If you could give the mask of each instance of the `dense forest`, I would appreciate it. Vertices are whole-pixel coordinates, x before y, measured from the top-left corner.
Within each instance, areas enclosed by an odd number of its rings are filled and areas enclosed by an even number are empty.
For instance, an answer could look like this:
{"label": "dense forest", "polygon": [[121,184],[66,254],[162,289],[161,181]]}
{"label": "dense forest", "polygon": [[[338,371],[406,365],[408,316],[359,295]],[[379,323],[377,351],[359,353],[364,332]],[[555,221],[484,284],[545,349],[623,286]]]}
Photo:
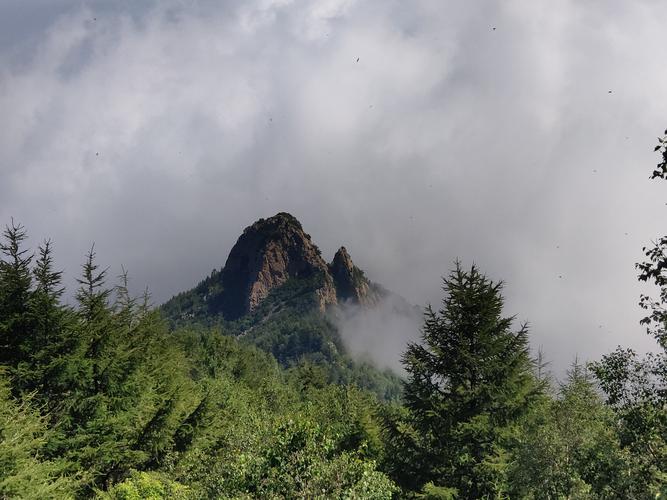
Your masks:
{"label": "dense forest", "polygon": [[[553,380],[544,369],[542,359],[529,351],[530,330],[503,314],[503,284],[489,279],[477,268],[457,264],[444,278],[441,307],[425,309],[421,341],[407,346],[403,357],[406,379],[351,360],[334,327],[293,292],[305,284],[290,283],[272,295],[261,307],[269,311],[293,301],[271,317],[259,311],[230,323],[216,317],[206,321],[173,321],[167,309],[152,307],[149,296],[135,297],[129,293],[127,273],[115,278],[97,262],[92,248],[82,267],[75,305],[65,304],[61,273],[53,262],[53,244],[46,240],[34,253],[25,247],[26,229],[12,220],[3,232],[0,279],[0,498],[107,498],[111,499],[168,498],[317,498],[568,499],[601,498],[628,499],[664,498],[667,490],[667,237],[644,249],[647,261],[637,264],[639,279],[657,285],[658,297],[640,296],[648,334],[656,338],[660,350],[644,358],[621,347],[596,362],[572,365],[564,380]],[[663,157],[651,178],[667,179],[667,139],[655,148]]]}

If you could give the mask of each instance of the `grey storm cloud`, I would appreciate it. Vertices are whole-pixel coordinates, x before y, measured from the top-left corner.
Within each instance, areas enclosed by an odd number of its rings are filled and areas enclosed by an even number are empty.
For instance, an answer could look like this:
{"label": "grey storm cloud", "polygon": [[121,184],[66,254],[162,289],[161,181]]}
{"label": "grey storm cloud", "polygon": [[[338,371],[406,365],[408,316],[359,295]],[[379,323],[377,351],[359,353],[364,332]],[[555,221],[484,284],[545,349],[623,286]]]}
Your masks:
{"label": "grey storm cloud", "polygon": [[343,243],[368,276],[416,304],[440,303],[442,279],[457,258],[505,281],[507,312],[531,323],[532,340],[560,370],[575,357],[593,359],[621,344],[645,350],[653,346],[640,327],[635,262],[642,258],[641,247],[664,232],[665,188],[647,179],[658,158],[651,153],[657,135],[667,126],[667,66],[659,61],[667,40],[662,2],[506,0],[472,2],[375,0],[124,1],[6,0],[0,6],[0,221],[15,219],[27,226],[33,246],[46,236],[55,240],[57,258],[72,283],[93,240],[101,264],[111,266],[111,275],[126,267],[137,291],[148,285],[157,304],[194,284],[214,268],[220,268],[240,231],[258,218],[286,210],[298,217],[328,258]]}

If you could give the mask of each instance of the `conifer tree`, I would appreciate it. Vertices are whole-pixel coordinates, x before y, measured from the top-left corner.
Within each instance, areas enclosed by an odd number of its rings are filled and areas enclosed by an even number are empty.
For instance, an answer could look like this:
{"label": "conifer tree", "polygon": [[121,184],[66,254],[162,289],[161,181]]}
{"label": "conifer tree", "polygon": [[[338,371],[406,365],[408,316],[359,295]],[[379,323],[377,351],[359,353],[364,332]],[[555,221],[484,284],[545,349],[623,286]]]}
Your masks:
{"label": "conifer tree", "polygon": [[86,257],[86,262],[82,265],[83,271],[82,277],[77,280],[80,285],[76,298],[79,304],[78,313],[81,319],[82,337],[85,344],[85,352],[84,357],[90,371],[90,384],[89,389],[94,395],[102,391],[101,371],[101,355],[105,344],[111,335],[111,312],[108,302],[111,292],[105,285],[107,269],[99,270],[99,266],[95,261],[94,244]]}
{"label": "conifer tree", "polygon": [[25,349],[21,347],[31,333],[32,328],[28,306],[31,292],[32,278],[30,267],[33,257],[22,245],[27,237],[26,231],[21,224],[17,224],[12,220],[3,233],[4,240],[0,245],[0,251],[3,255],[0,259],[0,364],[7,364],[15,367],[25,356]]}
{"label": "conifer tree", "polygon": [[[113,289],[105,287],[106,269],[101,270],[95,262],[95,252],[91,249],[87,256],[77,296],[78,306],[75,330],[78,343],[67,370],[78,377],[70,382],[71,393],[66,399],[60,427],[63,431],[62,450],[68,458],[88,473],[89,488],[105,486],[126,476],[131,469],[156,467],[167,452],[172,449],[180,426],[199,399],[187,375],[184,354],[168,336],[167,326],[156,311],[150,310],[147,295],[142,304],[130,295],[125,270],[120,277],[120,284]],[[110,300],[115,289],[115,301]]]}
{"label": "conifer tree", "polygon": [[35,283],[35,288],[32,299],[32,308],[37,328],[35,343],[37,348],[42,349],[52,341],[52,335],[57,325],[60,302],[60,298],[64,292],[62,285],[62,271],[57,271],[53,268],[52,245],[51,240],[46,240],[38,249],[39,254],[33,272]]}
{"label": "conifer tree", "polygon": [[558,385],[554,397],[547,394],[526,419],[521,443],[515,453],[511,473],[511,498],[637,498],[636,492],[628,488],[627,479],[632,469],[621,447],[617,429],[617,420],[612,410],[604,402],[591,374],[586,367],[575,360],[567,374],[565,381]]}
{"label": "conifer tree", "polygon": [[34,285],[28,305],[29,316],[32,327],[31,335],[24,339],[22,350],[27,354],[17,368],[15,378],[21,390],[29,392],[37,390],[39,396],[48,404],[51,398],[58,400],[56,387],[64,381],[58,380],[73,349],[73,341],[71,333],[72,314],[70,309],[59,303],[64,290],[62,283],[62,271],[54,271],[51,240],[47,240],[38,248],[38,255],[32,272]]}
{"label": "conifer tree", "polygon": [[493,283],[474,267],[465,272],[458,261],[455,269],[444,281],[444,297],[442,309],[436,312],[429,306],[426,311],[421,344],[409,344],[403,360],[408,376],[405,388],[405,399],[410,421],[416,432],[415,449],[406,451],[413,457],[417,484],[431,483],[430,488],[445,487],[457,491],[461,498],[495,498],[507,490],[508,455],[516,435],[516,425],[540,392],[540,386],[533,374],[534,364],[529,355],[527,328],[525,324],[516,332],[512,331],[513,318],[503,317],[502,283]]}

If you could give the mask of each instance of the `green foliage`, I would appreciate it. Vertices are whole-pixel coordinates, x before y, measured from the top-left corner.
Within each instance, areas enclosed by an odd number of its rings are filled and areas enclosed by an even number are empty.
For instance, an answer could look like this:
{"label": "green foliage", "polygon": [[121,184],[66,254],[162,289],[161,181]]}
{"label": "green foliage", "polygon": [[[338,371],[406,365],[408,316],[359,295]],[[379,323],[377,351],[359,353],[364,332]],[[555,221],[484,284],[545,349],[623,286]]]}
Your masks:
{"label": "green foliage", "polygon": [[2,350],[11,378],[14,393],[32,397],[48,414],[48,421],[52,429],[43,446],[43,456],[64,459],[70,468],[78,472],[85,492],[125,476],[131,468],[156,466],[172,447],[182,421],[194,401],[195,385],[188,375],[188,361],[174,342],[164,322],[145,302],[140,304],[128,295],[126,275],[121,276],[121,283],[113,290],[105,287],[105,271],[99,271],[92,249],[85,262],[77,296],[78,306],[74,311],[61,305],[61,273],[53,270],[50,241],[41,246],[34,270],[29,268],[30,260],[19,246],[26,236],[20,226],[12,225],[5,233],[6,242],[3,246],[10,258],[4,262],[0,274],[0,289],[4,290],[0,306],[9,320],[3,324],[12,342]]}
{"label": "green foliage", "polygon": [[194,322],[211,325],[224,321],[221,314],[223,291],[221,271],[213,270],[209,276],[200,282],[191,290],[180,293],[162,305],[161,309],[173,328],[186,325],[190,325]]}
{"label": "green foliage", "polygon": [[556,398],[544,397],[540,405],[536,405],[526,419],[522,438],[516,450],[511,473],[511,498],[636,498],[637,494],[629,488],[626,479],[633,471],[627,455],[622,449],[617,431],[617,422],[612,409],[605,405],[586,368],[575,362],[568,374],[565,382],[560,385]]}
{"label": "green foliage", "polygon": [[[403,359],[408,373],[404,394],[398,376],[350,359],[331,320],[315,311],[321,276],[292,280],[272,292],[254,312],[230,323],[219,314],[224,294],[218,272],[158,310],[151,309],[148,296],[132,297],[124,269],[116,286],[107,287],[107,270],[99,267],[92,249],[87,255],[74,306],[62,305],[61,272],[54,269],[51,242],[41,245],[35,258],[21,246],[26,238],[23,227],[13,223],[5,229],[0,273],[0,498],[84,498],[135,499],[190,498],[391,498],[401,495],[414,498],[652,498],[664,493],[667,467],[664,352],[640,360],[632,351],[618,350],[592,366],[607,400],[603,402],[585,369],[576,365],[554,395],[544,391],[529,355],[526,327],[512,331],[512,318],[503,318],[502,284],[491,282],[474,268],[466,272],[458,265],[446,280],[442,310],[427,309],[421,344],[410,345]],[[657,301],[646,323],[660,343],[666,326]],[[643,272],[658,285],[664,263],[652,254]]]}
{"label": "green foliage", "polygon": [[401,379],[390,370],[381,370],[370,364],[353,360],[347,353],[336,327],[328,318],[319,312],[319,305],[315,290],[322,286],[323,275],[317,274],[301,279],[292,278],[280,287],[272,290],[253,312],[232,322],[224,321],[220,307],[211,301],[215,294],[212,290],[221,283],[221,274],[215,271],[192,290],[173,298],[161,307],[173,327],[215,329],[226,335],[236,336],[244,343],[256,346],[274,356],[284,368],[291,368],[303,363],[312,363],[323,369],[327,383],[354,384],[375,393],[382,400],[398,400],[402,393]]}
{"label": "green foliage", "polygon": [[27,396],[17,400],[10,395],[9,385],[4,373],[0,371],[0,498],[18,498],[39,500],[43,499],[72,498],[75,491],[76,482],[66,474],[67,465],[62,459],[50,460],[45,457],[45,447],[49,436],[46,419],[40,415],[32,406],[32,399]]}
{"label": "green foliage", "polygon": [[[148,296],[139,301],[130,295],[125,271],[114,288],[106,287],[106,269],[99,268],[92,249],[86,256],[75,308],[62,306],[61,273],[53,269],[50,241],[41,247],[33,270],[20,244],[26,236],[20,225],[7,229],[7,256],[0,273],[1,307],[8,320],[2,324],[7,344],[1,347],[12,376],[12,388],[22,399],[14,400],[6,383],[2,388],[2,437],[10,437],[0,445],[3,474],[0,486],[7,495],[40,498],[96,495],[106,498],[196,498],[248,496],[356,497],[389,498],[396,487],[374,464],[383,451],[379,424],[375,416],[377,399],[356,389],[331,386],[332,373],[321,363],[315,365],[297,357],[320,351],[313,317],[301,326],[301,333],[282,330],[293,348],[287,348],[283,360],[294,368],[287,373],[270,353],[217,331],[197,325],[171,333],[159,313],[150,308]],[[281,329],[295,318],[294,310],[307,310],[309,298],[298,283],[276,299],[287,309]],[[308,378],[314,372],[323,372],[319,383]],[[257,329],[258,338],[270,336],[272,331]],[[28,408],[34,399],[45,414]],[[255,326],[263,327],[265,317],[255,316]],[[319,360],[341,359],[333,347],[331,356]],[[312,338],[303,345],[294,339]]]}
{"label": "green foliage", "polygon": [[375,463],[356,451],[341,451],[338,442],[340,438],[329,428],[315,423],[303,414],[297,414],[298,418],[284,417],[276,419],[253,418],[251,429],[242,422],[237,422],[230,438],[217,442],[215,451],[204,452],[201,448],[196,448],[181,461],[176,469],[177,476],[189,482],[200,498],[390,498],[396,489],[392,482],[383,474],[375,470]]}
{"label": "green foliage", "polygon": [[344,451],[340,454],[336,453],[336,441],[319,425],[308,420],[288,421],[279,424],[273,433],[274,439],[263,451],[263,459],[257,471],[259,488],[254,492],[257,497],[310,498],[340,498],[344,497],[369,498],[390,498],[395,488],[389,479],[381,473],[374,470],[374,462],[362,460],[357,453]]}
{"label": "green foliage", "polygon": [[[667,493],[667,284],[667,237],[662,237],[649,248],[643,248],[647,260],[635,265],[639,271],[638,280],[653,284],[659,291],[658,299],[642,294],[639,304],[648,314],[640,322],[647,327],[647,333],[655,338],[661,350],[641,359],[632,350],[619,348],[591,366],[607,398],[607,402],[614,410],[620,422],[619,434],[623,448],[629,453],[632,461],[632,469],[627,481],[635,496],[654,496]],[[661,138],[655,150],[661,152],[662,160],[652,174],[651,178],[665,179],[667,171],[667,138]]]}
{"label": "green foliage", "polygon": [[666,401],[664,387],[665,375],[664,354],[653,354],[641,359],[631,350],[619,348],[591,366],[607,398],[607,402],[614,411],[619,423],[618,433],[621,445],[628,454],[631,465],[626,481],[628,489],[632,491],[636,497],[653,496],[667,489],[667,413],[665,409]]}
{"label": "green foliage", "polygon": [[24,227],[11,221],[11,225],[7,226],[3,234],[4,240],[0,245],[0,364],[7,363],[17,363],[25,358],[29,351],[24,344],[26,333],[32,329],[31,318],[29,307],[32,282],[32,274],[29,268],[34,256],[21,246],[27,237]]}
{"label": "green foliage", "polygon": [[108,492],[98,492],[98,499],[103,500],[176,500],[189,498],[189,492],[187,487],[169,479],[162,474],[151,472],[142,472],[132,471],[130,477],[109,489]]}
{"label": "green foliage", "polygon": [[17,339],[20,351],[30,354],[13,358],[8,362],[12,367],[14,386],[20,392],[28,392],[37,391],[37,396],[45,403],[52,399],[57,399],[64,388],[59,386],[66,356],[73,348],[76,341],[73,335],[76,318],[74,312],[59,302],[64,290],[61,284],[62,272],[53,269],[52,244],[47,240],[40,247],[32,274],[32,287],[27,296],[27,321],[24,326],[22,333]]}
{"label": "green foliage", "polygon": [[507,476],[510,460],[509,453],[517,438],[517,424],[539,396],[541,389],[533,374],[533,363],[529,357],[527,331],[524,325],[517,333],[511,330],[512,318],[502,318],[502,283],[492,283],[473,266],[467,273],[457,261],[456,268],[444,281],[445,296],[442,309],[436,313],[429,307],[426,312],[421,344],[410,344],[404,356],[404,363],[408,376],[404,400],[409,411],[407,426],[415,431],[404,431],[403,443],[411,447],[412,467],[403,473],[408,475],[404,484],[412,487],[430,482],[437,486],[453,487],[465,498],[497,497],[507,492]]}
{"label": "green foliage", "polygon": [[[392,485],[385,476],[375,471],[374,460],[381,455],[380,424],[374,412],[378,403],[373,397],[352,387],[344,388],[327,384],[323,378],[314,383],[304,383],[308,374],[318,373],[320,366],[304,363],[285,373],[270,355],[219,333],[213,335],[204,329],[192,328],[175,333],[196,365],[203,368],[192,375],[205,385],[205,395],[188,420],[192,425],[184,436],[185,445],[172,455],[168,469],[176,480],[190,487],[196,498],[287,496],[305,497],[325,495],[318,490],[324,489],[327,497],[362,491],[367,496],[384,484]],[[291,432],[294,425],[300,432]],[[297,476],[304,480],[294,481]]]}
{"label": "green foliage", "polygon": [[443,487],[439,486],[435,486],[431,481],[424,486],[423,492],[416,497],[428,500],[453,500],[457,498],[458,494],[457,490],[453,488]]}
{"label": "green foliage", "polygon": [[84,277],[77,297],[79,302],[75,349],[67,357],[65,375],[67,385],[74,390],[54,410],[59,418],[57,439],[53,440],[53,447],[85,470],[89,486],[104,485],[123,477],[132,469],[157,465],[172,447],[180,426],[196,397],[195,385],[188,377],[188,362],[168,333],[166,326],[157,314],[149,310],[146,303],[140,305],[127,294],[127,282],[122,278],[113,304],[107,303],[112,291],[104,287],[104,272],[98,273],[91,251],[84,267]]}
{"label": "green foliage", "polygon": [[289,368],[305,362],[313,363],[323,368],[326,373],[327,382],[344,385],[353,384],[374,393],[382,400],[397,400],[402,395],[401,380],[389,370],[382,371],[367,363],[355,361],[348,355],[335,325],[324,315],[319,312],[314,290],[321,286],[322,277],[317,274],[307,279],[292,279],[277,289],[273,290],[254,312],[229,326],[229,330],[241,338],[243,342],[255,345],[272,354],[285,367]]}
{"label": "green foliage", "polygon": [[652,173],[651,178],[652,179],[658,178],[663,179],[667,179],[667,131],[666,129],[662,138],[658,137],[658,144],[655,146],[654,151],[658,152],[663,156],[660,162]]}

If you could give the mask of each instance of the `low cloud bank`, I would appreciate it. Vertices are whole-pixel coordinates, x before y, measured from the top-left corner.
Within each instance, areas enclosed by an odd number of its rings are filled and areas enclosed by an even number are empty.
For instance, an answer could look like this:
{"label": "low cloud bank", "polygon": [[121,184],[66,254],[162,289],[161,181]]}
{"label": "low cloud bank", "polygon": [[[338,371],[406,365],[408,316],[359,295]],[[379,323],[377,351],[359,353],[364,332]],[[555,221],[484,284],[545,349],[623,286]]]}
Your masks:
{"label": "low cloud bank", "polygon": [[372,308],[364,307],[349,303],[345,303],[340,307],[335,320],[344,343],[354,357],[370,361],[381,368],[389,368],[400,374],[405,374],[401,362],[401,357],[405,351],[408,343],[418,341],[420,336],[423,314],[420,308],[411,305],[400,296],[390,294],[381,300],[379,304]]}

